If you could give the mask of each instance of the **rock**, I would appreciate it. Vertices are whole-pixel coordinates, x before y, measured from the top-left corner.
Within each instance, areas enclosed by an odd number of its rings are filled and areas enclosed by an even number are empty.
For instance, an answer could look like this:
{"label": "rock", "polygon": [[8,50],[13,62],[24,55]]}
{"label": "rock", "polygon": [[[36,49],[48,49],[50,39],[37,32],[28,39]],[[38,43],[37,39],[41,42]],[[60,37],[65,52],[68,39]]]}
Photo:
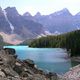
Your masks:
{"label": "rock", "polygon": [[0,65],[3,65],[3,61],[1,57],[0,58]]}
{"label": "rock", "polygon": [[5,73],[4,72],[0,70],[0,77],[6,77]]}
{"label": "rock", "polygon": [[17,66],[21,66],[21,63],[17,62],[14,64]]}
{"label": "rock", "polygon": [[32,80],[46,80],[45,76],[43,75],[38,74],[34,75]]}
{"label": "rock", "polygon": [[3,48],[3,46],[0,46],[0,50],[4,49]]}
{"label": "rock", "polygon": [[0,80],[10,80],[8,78],[0,77]]}
{"label": "rock", "polygon": [[8,79],[11,80],[22,80],[18,77],[13,77],[9,76]]}
{"label": "rock", "polygon": [[26,72],[22,72],[21,76],[24,77],[29,77],[29,74]]}
{"label": "rock", "polygon": [[50,79],[51,80],[57,80],[57,78],[58,78],[56,73],[52,73],[50,71],[47,75],[46,73],[46,77]]}
{"label": "rock", "polygon": [[13,55],[13,56],[16,60],[18,56],[17,55]]}
{"label": "rock", "polygon": [[[5,66],[6,65],[11,65],[13,67],[15,63],[16,59],[12,56],[14,55],[8,53],[8,50],[7,52],[4,48],[4,50],[1,50],[0,53],[0,57],[2,60]],[[10,50],[11,50],[11,49],[10,48]],[[2,65],[2,62],[1,63]]]}
{"label": "rock", "polygon": [[0,65],[3,65],[3,63],[4,62],[0,61]]}
{"label": "rock", "polygon": [[24,68],[24,72],[29,73],[27,74],[33,75],[34,73],[32,70]]}
{"label": "rock", "polygon": [[17,59],[17,55],[15,54],[15,50],[11,48],[10,49],[8,48],[4,48],[6,49],[1,49],[0,52],[0,80],[56,80],[57,79],[57,75],[53,73],[48,73],[46,74],[43,70],[39,69],[36,67],[35,68],[35,64],[34,61],[30,60],[31,59],[21,60]]}
{"label": "rock", "polygon": [[20,75],[22,73],[23,69],[21,66],[15,65],[13,69],[15,71]]}
{"label": "rock", "polygon": [[2,61],[2,58],[0,56],[0,61]]}
{"label": "rock", "polygon": [[15,53],[15,49],[11,48],[4,48],[4,50],[10,54],[14,55]]}
{"label": "rock", "polygon": [[35,62],[29,59],[27,59],[22,62],[26,63],[29,67],[34,67],[35,64],[33,63]]}
{"label": "rock", "polygon": [[2,70],[5,74],[7,76],[13,76],[11,77],[20,76],[14,71],[13,70],[10,66],[9,68],[5,68]]}
{"label": "rock", "polygon": [[64,74],[63,78],[66,80],[80,80],[80,65],[78,65],[70,69],[70,71],[68,71],[68,72]]}

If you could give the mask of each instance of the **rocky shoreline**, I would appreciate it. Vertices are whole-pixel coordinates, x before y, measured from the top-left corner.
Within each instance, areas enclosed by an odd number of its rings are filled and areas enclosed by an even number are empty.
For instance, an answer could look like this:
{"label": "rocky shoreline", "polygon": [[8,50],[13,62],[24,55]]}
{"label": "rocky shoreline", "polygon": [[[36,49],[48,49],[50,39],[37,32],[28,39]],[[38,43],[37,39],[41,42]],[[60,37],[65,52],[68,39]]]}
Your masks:
{"label": "rocky shoreline", "polygon": [[71,57],[72,62],[73,61],[80,62],[80,56],[76,56],[78,57]]}
{"label": "rocky shoreline", "polygon": [[0,80],[80,80],[80,65],[78,65],[72,68],[67,72],[63,75],[59,75],[55,73],[48,72],[44,72],[44,71],[36,67],[38,66],[34,63],[35,62],[29,59],[23,60],[18,59],[16,53],[14,49],[10,48],[2,48],[0,51]]}
{"label": "rocky shoreline", "polygon": [[35,63],[34,62],[34,61],[28,59],[24,60],[22,60],[18,59],[16,53],[15,55],[15,50],[10,48],[3,48],[5,49],[1,49],[0,52],[0,80],[57,80],[58,78],[57,74],[55,73],[48,72],[50,73],[48,73],[43,71],[36,67]]}

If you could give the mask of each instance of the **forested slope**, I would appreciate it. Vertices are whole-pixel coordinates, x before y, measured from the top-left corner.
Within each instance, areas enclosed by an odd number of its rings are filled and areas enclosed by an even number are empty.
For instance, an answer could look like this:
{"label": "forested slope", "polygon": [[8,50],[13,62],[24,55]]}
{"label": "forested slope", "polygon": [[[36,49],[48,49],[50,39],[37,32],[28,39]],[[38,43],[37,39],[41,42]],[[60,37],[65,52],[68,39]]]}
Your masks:
{"label": "forested slope", "polygon": [[65,48],[69,51],[71,52],[71,56],[79,56],[80,54],[80,30],[75,30],[77,31],[74,31],[64,34],[56,36],[52,36],[42,37],[34,40],[28,45],[31,47],[35,47],[44,48],[48,47],[46,48]]}

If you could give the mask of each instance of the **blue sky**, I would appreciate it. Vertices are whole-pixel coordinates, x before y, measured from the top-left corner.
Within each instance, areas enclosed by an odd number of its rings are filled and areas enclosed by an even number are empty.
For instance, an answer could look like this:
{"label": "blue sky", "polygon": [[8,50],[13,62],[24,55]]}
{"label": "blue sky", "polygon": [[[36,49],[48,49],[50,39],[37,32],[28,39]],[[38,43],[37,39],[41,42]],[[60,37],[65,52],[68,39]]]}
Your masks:
{"label": "blue sky", "polygon": [[73,15],[79,12],[80,12],[80,0],[0,0],[0,5],[3,9],[9,6],[13,7],[17,7],[16,8],[20,14],[22,14],[26,12],[30,12],[33,16],[34,15],[38,12],[42,12],[40,13],[44,15],[47,14],[45,15],[55,12],[64,8],[68,8],[69,10]]}

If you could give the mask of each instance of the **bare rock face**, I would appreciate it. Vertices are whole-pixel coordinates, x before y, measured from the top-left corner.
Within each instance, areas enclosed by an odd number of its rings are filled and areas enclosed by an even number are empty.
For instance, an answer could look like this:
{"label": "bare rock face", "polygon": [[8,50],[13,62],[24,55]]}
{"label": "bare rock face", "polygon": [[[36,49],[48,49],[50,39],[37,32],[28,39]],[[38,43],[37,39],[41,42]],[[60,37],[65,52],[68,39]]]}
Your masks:
{"label": "bare rock face", "polygon": [[0,32],[3,31],[6,33],[8,33],[6,32],[10,33],[11,29],[10,30],[9,24],[6,20],[4,14],[4,13],[1,7],[0,8]]}
{"label": "bare rock face", "polygon": [[6,49],[1,49],[0,52],[0,80],[58,80],[57,75],[58,74],[52,73],[45,73],[44,71],[40,70],[36,67],[35,68],[35,64],[34,61],[27,59],[22,61],[22,60],[17,59],[17,57],[15,53],[15,50],[11,48],[4,48]]}

